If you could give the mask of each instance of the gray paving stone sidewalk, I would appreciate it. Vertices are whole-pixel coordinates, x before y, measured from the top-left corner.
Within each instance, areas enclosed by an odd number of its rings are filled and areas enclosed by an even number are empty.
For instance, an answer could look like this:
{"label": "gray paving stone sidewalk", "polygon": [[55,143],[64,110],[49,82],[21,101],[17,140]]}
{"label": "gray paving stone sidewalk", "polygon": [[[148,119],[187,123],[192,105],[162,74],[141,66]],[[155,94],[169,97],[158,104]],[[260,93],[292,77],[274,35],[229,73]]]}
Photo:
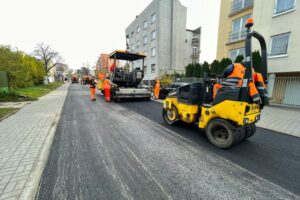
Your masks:
{"label": "gray paving stone sidewalk", "polygon": [[33,190],[36,189],[33,185],[38,183],[40,177],[47,158],[48,151],[51,145],[53,137],[59,117],[63,107],[68,90],[69,84],[65,84],[57,89],[24,107],[15,114],[0,122],[0,200],[5,199],[9,199],[32,198]]}
{"label": "gray paving stone sidewalk", "polygon": [[294,108],[295,109],[273,106],[267,106],[262,110],[261,119],[257,124],[257,126],[268,129],[284,133],[295,136],[300,137],[300,109]]}

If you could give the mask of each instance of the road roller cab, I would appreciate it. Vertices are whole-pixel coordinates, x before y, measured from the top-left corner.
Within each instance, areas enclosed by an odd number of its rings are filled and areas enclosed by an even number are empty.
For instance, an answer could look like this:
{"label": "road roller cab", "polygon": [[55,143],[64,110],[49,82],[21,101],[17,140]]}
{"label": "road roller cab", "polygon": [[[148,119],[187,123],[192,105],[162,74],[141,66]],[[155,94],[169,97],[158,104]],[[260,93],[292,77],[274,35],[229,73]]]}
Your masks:
{"label": "road roller cab", "polygon": [[243,65],[245,68],[245,73],[242,79],[242,85],[224,85],[218,92],[216,96],[213,95],[213,89],[214,85],[223,83],[221,77],[215,76],[205,76],[202,82],[193,83],[180,87],[169,93],[163,104],[163,118],[167,124],[172,125],[179,121],[196,124],[201,129],[205,131],[208,139],[212,144],[220,148],[227,148],[244,140],[254,135],[256,128],[255,124],[260,118],[261,110],[268,102],[268,95],[265,93],[259,93],[261,101],[255,102],[250,95],[250,83],[253,83],[252,59],[252,55],[251,41],[252,37],[256,38],[259,42],[261,47],[262,63],[262,75],[265,86],[267,83],[267,59],[266,44],[263,36],[256,32],[251,30],[253,23],[253,19],[247,21],[247,35],[245,41],[245,49],[246,57]]}

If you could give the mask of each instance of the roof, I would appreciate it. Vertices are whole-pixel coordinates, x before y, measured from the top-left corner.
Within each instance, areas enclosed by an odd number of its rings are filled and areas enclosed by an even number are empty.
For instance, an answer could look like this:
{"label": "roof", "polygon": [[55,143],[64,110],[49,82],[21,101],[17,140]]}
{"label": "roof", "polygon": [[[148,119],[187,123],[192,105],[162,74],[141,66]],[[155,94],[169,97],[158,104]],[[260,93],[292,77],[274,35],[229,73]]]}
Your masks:
{"label": "roof", "polygon": [[113,52],[108,55],[108,57],[112,59],[116,58],[118,60],[137,61],[136,60],[144,59],[147,56],[142,53],[135,53],[124,50],[117,50]]}

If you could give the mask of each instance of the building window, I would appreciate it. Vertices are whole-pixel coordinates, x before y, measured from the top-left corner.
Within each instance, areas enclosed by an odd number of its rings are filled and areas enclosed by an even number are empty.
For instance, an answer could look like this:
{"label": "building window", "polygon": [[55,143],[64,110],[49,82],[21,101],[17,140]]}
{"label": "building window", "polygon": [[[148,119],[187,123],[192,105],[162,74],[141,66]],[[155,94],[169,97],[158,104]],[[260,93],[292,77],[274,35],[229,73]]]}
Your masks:
{"label": "building window", "polygon": [[144,45],[147,44],[148,41],[147,36],[144,36],[143,41],[144,41]]}
{"label": "building window", "polygon": [[151,49],[151,55],[153,58],[156,54],[156,50],[155,47]]}
{"label": "building window", "polygon": [[145,30],[148,26],[148,22],[146,21],[144,21],[143,26],[143,27]]}
{"label": "building window", "polygon": [[281,55],[285,55],[287,54],[288,46],[289,39],[290,33],[286,33],[284,34],[273,36],[271,38],[271,45],[270,55],[273,56]]}
{"label": "building window", "polygon": [[152,13],[151,19],[151,23],[154,23],[156,20],[156,13],[154,13],[153,15]]}
{"label": "building window", "polygon": [[156,68],[155,64],[151,64],[151,73],[155,73],[156,72]]}
{"label": "building window", "polygon": [[197,56],[198,54],[198,48],[197,47],[193,47],[193,56]]}
{"label": "building window", "polygon": [[147,66],[144,66],[143,68],[144,74],[147,74]]}
{"label": "building window", "polygon": [[132,39],[134,36],[134,32],[132,30],[131,35]]}
{"label": "building window", "polygon": [[234,0],[231,6],[231,13],[235,13],[239,11],[248,7],[253,6],[254,0]]}
{"label": "building window", "polygon": [[244,39],[247,33],[246,31],[245,24],[247,20],[247,19],[251,17],[251,14],[250,14],[232,21],[232,27],[231,31],[229,35],[229,40],[230,42],[238,40]]}
{"label": "building window", "polygon": [[146,57],[145,59],[147,59],[147,52],[145,52],[147,51],[143,52]]}
{"label": "building window", "polygon": [[137,47],[141,46],[140,45],[140,41],[137,41]]}
{"label": "building window", "polygon": [[129,50],[129,44],[130,42],[129,35],[126,35],[126,49]]}
{"label": "building window", "polygon": [[131,50],[134,51],[134,44],[131,45]]}
{"label": "building window", "polygon": [[151,34],[151,39],[154,40],[156,39],[156,31],[152,31]]}
{"label": "building window", "polygon": [[243,55],[244,58],[245,56],[245,48],[240,48],[238,49],[233,49],[229,51],[229,58],[234,62],[237,56],[239,55]]}
{"label": "building window", "polygon": [[274,14],[278,14],[291,10],[295,8],[295,0],[276,0],[275,5]]}
{"label": "building window", "polygon": [[138,26],[137,29],[137,33],[141,32],[140,31],[140,26]]}

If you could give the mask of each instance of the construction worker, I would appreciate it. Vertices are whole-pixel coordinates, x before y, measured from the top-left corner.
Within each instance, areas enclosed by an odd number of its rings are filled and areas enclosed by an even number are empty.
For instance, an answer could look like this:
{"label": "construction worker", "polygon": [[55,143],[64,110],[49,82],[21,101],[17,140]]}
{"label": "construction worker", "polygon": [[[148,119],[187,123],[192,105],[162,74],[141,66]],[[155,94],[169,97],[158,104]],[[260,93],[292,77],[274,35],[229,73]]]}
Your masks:
{"label": "construction worker", "polygon": [[105,85],[103,86],[105,99],[106,102],[110,102],[110,90],[111,86],[110,81],[108,75],[106,79],[105,79],[103,84]]}
{"label": "construction worker", "polygon": [[95,92],[96,84],[94,79],[93,78],[89,81],[90,91],[90,97],[91,101],[95,101],[96,100],[95,96]]}
{"label": "construction worker", "polygon": [[[244,65],[240,63],[235,63],[230,65],[224,70],[223,77],[226,77],[226,80],[220,84],[219,83],[214,85],[213,92],[213,98],[215,98],[219,89],[223,87],[224,86],[237,86],[241,87],[244,76],[246,69]],[[254,103],[261,103],[261,99],[258,92],[254,82],[253,83],[254,77],[254,73],[251,75],[253,76],[252,79],[248,84],[250,91],[250,95]],[[252,69],[252,72],[254,72],[254,69]]]}
{"label": "construction worker", "polygon": [[160,82],[157,77],[156,80],[153,91],[154,97],[154,99],[159,99],[160,84]]}

